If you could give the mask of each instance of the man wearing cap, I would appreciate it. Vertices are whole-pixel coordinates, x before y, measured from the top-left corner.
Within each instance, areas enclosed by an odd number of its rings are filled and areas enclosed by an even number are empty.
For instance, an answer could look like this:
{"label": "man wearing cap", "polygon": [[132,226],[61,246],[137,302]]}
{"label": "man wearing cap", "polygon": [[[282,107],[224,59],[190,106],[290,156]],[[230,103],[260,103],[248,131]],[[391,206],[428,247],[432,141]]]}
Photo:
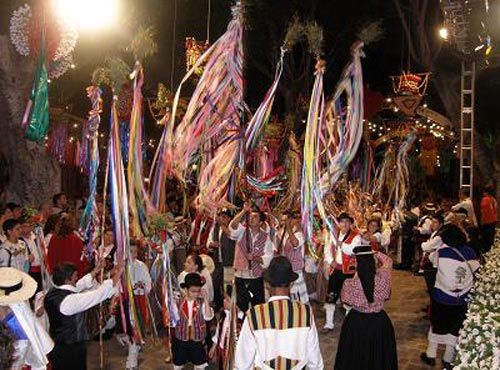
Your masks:
{"label": "man wearing cap", "polygon": [[28,305],[28,301],[35,293],[37,288],[37,284],[35,280],[27,274],[17,269],[9,267],[2,267],[0,270],[0,322],[7,326],[15,339],[14,346],[15,350],[14,357],[14,362],[10,369],[13,370],[20,370],[26,365],[30,366],[32,370],[39,370],[46,369],[48,362],[47,355],[55,345],[48,334],[37,319]]}
{"label": "man wearing cap", "polygon": [[358,231],[353,228],[354,219],[348,214],[344,212],[337,217],[339,231],[337,241],[332,244],[325,244],[325,262],[329,267],[329,273],[328,294],[326,302],[324,306],[326,313],[326,318],[324,330],[331,331],[334,329],[334,321],[335,305],[340,296],[345,279],[352,277],[355,271],[355,260],[353,256],[353,247],[361,245],[362,239]]}
{"label": "man wearing cap", "polygon": [[118,293],[116,288],[122,272],[122,266],[116,266],[111,279],[104,280],[101,284],[96,286],[95,278],[106,264],[102,260],[92,272],[85,275],[78,281],[77,267],[69,263],[65,263],[55,266],[52,277],[55,287],[50,290],[45,297],[44,304],[50,323],[50,333],[55,342],[54,350],[50,354],[52,370],[86,370],[85,320],[84,312]]}
{"label": "man wearing cap", "polygon": [[266,370],[276,369],[291,370],[306,369],[315,370],[323,369],[324,365],[320,350],[318,336],[311,307],[300,302],[290,300],[290,286],[299,277],[294,271],[290,262],[284,255],[273,258],[264,276],[271,297],[267,303],[255,306],[247,312],[236,348],[234,369],[239,370],[261,369]]}

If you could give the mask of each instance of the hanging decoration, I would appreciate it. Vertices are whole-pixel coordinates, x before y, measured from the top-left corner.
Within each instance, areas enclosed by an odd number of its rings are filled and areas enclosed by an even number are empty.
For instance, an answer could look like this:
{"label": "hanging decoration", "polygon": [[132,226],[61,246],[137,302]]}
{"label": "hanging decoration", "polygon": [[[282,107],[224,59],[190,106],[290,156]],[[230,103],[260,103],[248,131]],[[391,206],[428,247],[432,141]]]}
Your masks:
{"label": "hanging decoration", "polygon": [[66,163],[66,145],[68,142],[68,129],[66,124],[62,123],[56,123],[52,128],[49,136],[48,136],[46,145],[47,145],[49,151],[56,160],[62,164]]}
{"label": "hanging decoration", "polygon": [[49,78],[57,78],[61,76],[69,69],[74,67],[72,53],[76,45],[78,38],[78,33],[74,26],[57,17],[51,6],[51,2],[41,2],[32,8],[27,3],[13,11],[10,21],[10,38],[18,53],[24,56],[31,56],[35,59],[41,52],[43,44],[46,47],[45,54]]}
{"label": "hanging decoration", "polygon": [[[216,149],[221,152],[231,152],[235,150],[233,130],[239,130],[242,110],[244,110],[243,93],[242,60],[243,55],[242,42],[242,15],[241,4],[237,3],[232,9],[233,17],[226,32],[201,56],[182,80],[174,97],[170,117],[170,122],[165,126],[151,170],[153,205],[161,210],[165,203],[165,180],[167,176],[179,179],[185,179],[188,172],[192,170],[194,155],[198,153],[203,144],[211,140],[214,148],[218,148],[225,141],[225,148]],[[180,98],[180,93],[184,84],[204,62],[206,66],[191,97],[182,121],[176,126],[175,122]],[[226,175],[221,175],[218,170],[220,181],[214,181],[223,186]],[[213,162],[218,154],[214,154]]]}
{"label": "hanging decoration", "polygon": [[43,141],[49,129],[49,110],[48,87],[48,75],[45,60],[45,47],[43,44],[41,50],[38,60],[33,86],[31,91],[30,98],[25,111],[23,119],[22,126],[25,130],[25,134],[28,139],[39,143]]}
{"label": "hanging decoration", "polygon": [[83,237],[86,247],[85,251],[88,260],[93,260],[95,252],[95,248],[94,244],[96,237],[96,233],[100,224],[96,201],[97,191],[97,181],[99,166],[99,148],[98,143],[100,119],[100,115],[102,108],[101,89],[97,86],[89,86],[87,89],[87,96],[91,102],[92,108],[89,113],[88,124],[88,130],[90,149],[89,193],[89,195],[80,222],[80,233]]}
{"label": "hanging decoration", "polygon": [[[193,37],[186,37],[185,45],[186,51],[186,72],[189,72],[191,68],[196,65],[198,60],[200,59],[201,55],[206,52],[209,47],[208,41],[198,41]],[[195,76],[200,76],[203,72],[203,65],[198,65],[194,71]]]}

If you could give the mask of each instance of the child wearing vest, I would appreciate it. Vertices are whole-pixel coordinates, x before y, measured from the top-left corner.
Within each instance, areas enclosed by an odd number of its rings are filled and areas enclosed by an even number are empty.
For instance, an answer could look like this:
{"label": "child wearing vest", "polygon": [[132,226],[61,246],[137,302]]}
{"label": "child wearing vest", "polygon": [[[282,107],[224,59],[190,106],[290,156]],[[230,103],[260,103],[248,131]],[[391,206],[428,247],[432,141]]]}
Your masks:
{"label": "child wearing vest", "polygon": [[201,277],[198,273],[190,273],[185,276],[184,282],[181,284],[181,288],[185,290],[185,295],[178,303],[179,320],[174,330],[175,334],[172,343],[172,349],[174,370],[180,370],[189,362],[193,364],[195,370],[200,370],[204,369],[208,366],[204,340],[206,337],[206,322],[213,319],[214,313],[208,302],[208,294],[205,290],[201,290],[204,283]]}

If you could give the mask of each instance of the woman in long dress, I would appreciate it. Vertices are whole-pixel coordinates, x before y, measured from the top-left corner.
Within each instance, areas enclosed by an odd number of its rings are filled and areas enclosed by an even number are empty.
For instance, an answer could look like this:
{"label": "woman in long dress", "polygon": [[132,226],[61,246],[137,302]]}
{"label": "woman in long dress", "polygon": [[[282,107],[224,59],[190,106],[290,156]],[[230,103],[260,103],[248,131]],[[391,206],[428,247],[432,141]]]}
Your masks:
{"label": "woman in long dress", "polygon": [[383,309],[384,302],[390,297],[392,260],[387,256],[379,252],[374,254],[370,246],[361,246],[354,249],[356,257],[357,271],[354,277],[345,281],[341,296],[344,303],[352,307],[345,318],[341,331],[334,370],[398,370],[395,334],[391,321]]}

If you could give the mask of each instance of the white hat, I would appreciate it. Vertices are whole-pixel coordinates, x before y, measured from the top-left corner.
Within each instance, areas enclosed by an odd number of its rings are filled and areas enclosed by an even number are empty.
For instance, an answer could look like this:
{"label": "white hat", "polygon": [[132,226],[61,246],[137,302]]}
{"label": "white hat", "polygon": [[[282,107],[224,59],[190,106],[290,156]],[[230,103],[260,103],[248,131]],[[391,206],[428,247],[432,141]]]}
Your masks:
{"label": "white hat", "polygon": [[212,274],[213,273],[215,269],[215,265],[213,259],[209,256],[205,254],[200,254],[200,256],[203,262],[204,267],[207,269],[210,274]]}
{"label": "white hat", "polygon": [[4,305],[14,303],[18,303],[29,300],[35,293],[37,288],[37,282],[27,274],[17,269],[9,267],[2,267],[0,270],[0,305]]}

